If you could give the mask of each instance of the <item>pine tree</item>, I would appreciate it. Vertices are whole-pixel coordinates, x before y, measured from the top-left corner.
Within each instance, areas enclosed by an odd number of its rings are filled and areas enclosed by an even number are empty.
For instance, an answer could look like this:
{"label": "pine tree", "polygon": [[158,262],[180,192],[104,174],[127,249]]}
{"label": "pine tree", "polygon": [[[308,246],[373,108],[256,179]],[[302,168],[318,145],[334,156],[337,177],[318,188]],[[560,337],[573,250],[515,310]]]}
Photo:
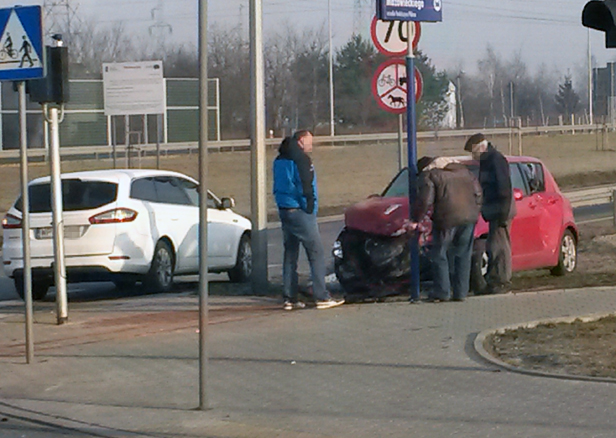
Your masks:
{"label": "pine tree", "polygon": [[571,75],[566,75],[563,84],[559,84],[559,89],[557,95],[555,96],[556,106],[559,112],[565,116],[567,120],[571,117],[571,114],[575,114],[579,106],[580,98],[573,88],[572,83]]}

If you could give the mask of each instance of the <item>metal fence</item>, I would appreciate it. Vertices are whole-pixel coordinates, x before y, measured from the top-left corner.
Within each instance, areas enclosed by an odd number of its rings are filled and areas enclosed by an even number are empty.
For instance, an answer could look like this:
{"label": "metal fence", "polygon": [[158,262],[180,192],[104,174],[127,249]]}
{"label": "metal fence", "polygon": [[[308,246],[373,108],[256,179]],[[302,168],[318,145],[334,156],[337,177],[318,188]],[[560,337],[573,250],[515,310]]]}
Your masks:
{"label": "metal fence", "polygon": [[[113,117],[104,115],[103,80],[69,80],[70,101],[65,107],[64,120],[60,127],[60,135],[62,147],[80,146],[97,146],[110,145],[115,141],[123,144],[126,133],[124,118],[116,124]],[[159,127],[162,131],[162,143],[196,142],[198,138],[199,118],[199,86],[198,79],[165,79],[166,111],[162,118],[162,127],[157,126],[159,118],[155,115],[129,116],[130,134],[140,133],[130,138],[132,143],[148,144],[157,140]],[[18,149],[18,96],[12,84],[3,82],[0,86],[0,150]],[[40,104],[29,102],[27,110],[28,138],[28,148],[45,148],[46,142],[45,127]],[[219,79],[213,78],[208,81],[208,114],[209,140],[220,141],[220,98]]]}

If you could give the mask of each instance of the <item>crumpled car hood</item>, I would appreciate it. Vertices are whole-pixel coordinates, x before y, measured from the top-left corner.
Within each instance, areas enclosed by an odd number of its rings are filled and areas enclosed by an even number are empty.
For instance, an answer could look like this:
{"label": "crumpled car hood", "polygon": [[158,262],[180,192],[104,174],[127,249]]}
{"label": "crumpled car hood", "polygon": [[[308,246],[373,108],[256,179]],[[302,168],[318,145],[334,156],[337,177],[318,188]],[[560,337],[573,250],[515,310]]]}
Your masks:
{"label": "crumpled car hood", "polygon": [[367,199],[351,206],[345,212],[345,224],[348,228],[378,235],[387,236],[396,236],[405,233],[404,224],[409,218],[408,197],[391,197],[385,198],[377,196]]}

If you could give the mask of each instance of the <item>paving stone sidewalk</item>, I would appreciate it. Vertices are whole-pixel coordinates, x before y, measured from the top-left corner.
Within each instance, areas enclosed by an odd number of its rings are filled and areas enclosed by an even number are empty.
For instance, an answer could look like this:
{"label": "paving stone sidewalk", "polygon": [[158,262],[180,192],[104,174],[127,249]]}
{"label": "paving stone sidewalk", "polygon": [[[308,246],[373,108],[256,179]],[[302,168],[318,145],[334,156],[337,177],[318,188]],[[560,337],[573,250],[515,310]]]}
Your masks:
{"label": "paving stone sidewalk", "polygon": [[345,305],[336,309],[283,312],[274,300],[263,298],[212,297],[208,338],[208,411],[198,411],[198,360],[197,297],[190,295],[159,295],[104,302],[71,304],[68,325],[54,326],[53,302],[37,304],[35,316],[35,363],[26,366],[23,351],[23,317],[16,302],[0,305],[0,421],[0,436],[14,424],[28,422],[58,431],[56,436],[139,437],[506,437],[615,437],[616,423],[612,405],[616,399],[616,384],[541,378],[503,371],[484,361],[473,351],[473,339],[481,330],[541,319],[616,311],[616,288],[512,294],[502,296],[470,297],[466,302],[411,305],[405,302]]}

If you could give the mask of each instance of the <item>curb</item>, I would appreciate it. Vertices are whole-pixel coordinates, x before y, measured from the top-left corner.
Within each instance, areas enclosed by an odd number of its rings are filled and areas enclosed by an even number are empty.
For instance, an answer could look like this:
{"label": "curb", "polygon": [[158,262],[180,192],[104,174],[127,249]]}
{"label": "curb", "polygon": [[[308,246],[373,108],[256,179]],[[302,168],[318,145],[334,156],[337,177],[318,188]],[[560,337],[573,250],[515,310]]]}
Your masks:
{"label": "curb", "polygon": [[509,364],[497,358],[488,352],[484,347],[484,343],[488,336],[493,335],[500,334],[507,330],[513,330],[525,328],[530,329],[534,328],[540,325],[551,323],[571,323],[578,319],[584,322],[590,322],[598,320],[605,317],[614,315],[614,311],[607,313],[598,313],[582,316],[565,317],[537,320],[521,324],[504,326],[494,329],[487,329],[478,333],[473,343],[475,351],[486,361],[502,369],[512,372],[538,377],[552,378],[564,380],[583,381],[607,383],[616,384],[616,378],[584,376],[560,373],[552,373],[521,368]]}

